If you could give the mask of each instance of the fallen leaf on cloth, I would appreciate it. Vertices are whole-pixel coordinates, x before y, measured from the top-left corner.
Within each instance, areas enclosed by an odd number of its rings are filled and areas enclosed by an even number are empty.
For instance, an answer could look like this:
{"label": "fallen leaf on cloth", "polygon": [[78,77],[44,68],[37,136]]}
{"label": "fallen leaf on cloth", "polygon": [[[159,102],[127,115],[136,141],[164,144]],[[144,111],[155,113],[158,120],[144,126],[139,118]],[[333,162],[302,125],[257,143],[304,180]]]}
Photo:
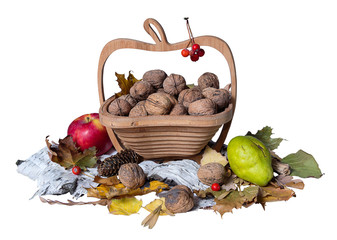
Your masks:
{"label": "fallen leaf on cloth", "polygon": [[87,196],[90,197],[102,198],[111,199],[117,197],[127,197],[139,195],[143,195],[152,192],[160,193],[161,191],[165,189],[169,189],[169,186],[167,184],[157,181],[151,181],[143,186],[142,188],[132,189],[130,189],[126,187],[121,183],[116,185],[110,186],[105,185],[103,184],[95,188],[93,188],[87,189]]}
{"label": "fallen leaf on cloth", "polygon": [[84,150],[83,152],[78,148],[70,135],[69,135],[63,139],[59,139],[59,144],[54,143],[50,143],[47,136],[45,140],[49,151],[48,153],[51,161],[55,162],[59,164],[65,168],[68,169],[74,166],[78,166],[82,169],[93,167],[97,163],[96,152],[96,148],[94,147]]}
{"label": "fallen leaf on cloth", "polygon": [[134,197],[125,197],[127,198],[115,199],[111,199],[109,202],[108,206],[109,212],[115,215],[130,215],[138,212],[140,209],[142,205],[142,201],[137,199]]}

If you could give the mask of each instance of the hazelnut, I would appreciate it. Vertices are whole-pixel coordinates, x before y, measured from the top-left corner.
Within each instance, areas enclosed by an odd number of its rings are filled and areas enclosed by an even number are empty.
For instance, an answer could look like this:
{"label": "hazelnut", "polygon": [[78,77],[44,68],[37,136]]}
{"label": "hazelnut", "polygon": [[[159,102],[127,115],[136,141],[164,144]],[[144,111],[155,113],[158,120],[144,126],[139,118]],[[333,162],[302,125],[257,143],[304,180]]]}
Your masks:
{"label": "hazelnut", "polygon": [[132,108],[133,107],[137,104],[136,98],[135,100],[130,94],[129,94],[125,94],[127,95],[123,95],[118,98],[121,99],[128,101]]}
{"label": "hazelnut", "polygon": [[135,99],[139,101],[145,100],[150,94],[154,92],[154,88],[153,87],[149,82],[143,81],[137,81],[130,89],[130,95]]}
{"label": "hazelnut", "polygon": [[135,189],[143,186],[144,185],[146,180],[146,176],[142,168],[136,163],[126,163],[128,164],[123,164],[120,168],[118,172],[118,175],[119,179],[123,185],[131,189]]}
{"label": "hazelnut", "polygon": [[197,175],[200,181],[205,184],[210,186],[214,183],[219,183],[217,184],[222,185],[225,181],[227,175],[224,167],[222,164],[215,162],[210,162],[212,163],[208,163],[200,167],[197,173]]}
{"label": "hazelnut", "polygon": [[191,190],[185,186],[181,185],[177,185],[168,191],[165,195],[165,205],[168,210],[173,213],[182,213],[186,212],[190,210],[194,207],[193,194]]}
{"label": "hazelnut", "polygon": [[175,96],[179,94],[180,92],[186,88],[186,82],[183,76],[176,74],[171,74],[164,80],[163,85],[164,91],[167,93]]}
{"label": "hazelnut", "polygon": [[174,105],[170,113],[170,115],[187,115],[187,110],[182,104],[178,103]]}
{"label": "hazelnut", "polygon": [[207,98],[203,99],[202,99],[195,101],[189,105],[188,109],[188,113],[191,115],[203,116],[204,115],[211,115],[216,113],[216,107],[215,103],[211,100]]}
{"label": "hazelnut", "polygon": [[229,93],[227,90],[223,89],[218,89],[210,87],[203,89],[202,93],[204,97],[210,99],[216,104],[218,111],[220,111],[224,109],[228,106],[229,102]]}
{"label": "hazelnut", "polygon": [[134,117],[147,116],[148,114],[146,110],[145,105],[146,100],[144,100],[139,102],[130,110],[129,117]]}
{"label": "hazelnut", "polygon": [[121,116],[127,116],[129,113],[131,109],[131,105],[126,100],[120,99],[118,98],[111,102],[109,106],[108,107],[108,112],[114,115]]}
{"label": "hazelnut", "polygon": [[146,72],[143,76],[143,81],[147,81],[148,82],[156,89],[162,88],[163,84],[163,81],[166,79],[167,75],[163,70],[156,69],[158,70],[151,70]]}
{"label": "hazelnut", "polygon": [[172,105],[171,101],[170,100],[165,93],[153,93],[147,98],[145,104],[145,108],[148,114],[151,115],[164,115],[169,113],[171,109]]}
{"label": "hazelnut", "polygon": [[195,101],[203,98],[202,91],[201,93],[200,88],[193,87],[192,89],[185,89],[182,91],[180,93],[178,97],[178,102],[183,104],[184,106],[188,108],[189,104]]}
{"label": "hazelnut", "polygon": [[199,77],[198,81],[198,85],[202,90],[208,87],[212,87],[218,89],[219,89],[219,82],[218,78],[215,74],[208,72],[206,72]]}

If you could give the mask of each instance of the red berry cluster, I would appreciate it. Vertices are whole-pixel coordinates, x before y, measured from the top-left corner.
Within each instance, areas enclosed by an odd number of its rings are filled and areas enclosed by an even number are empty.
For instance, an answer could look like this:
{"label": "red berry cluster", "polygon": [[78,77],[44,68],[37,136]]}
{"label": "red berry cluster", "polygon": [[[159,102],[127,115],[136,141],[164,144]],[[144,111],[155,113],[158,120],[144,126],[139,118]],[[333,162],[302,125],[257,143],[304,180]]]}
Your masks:
{"label": "red berry cluster", "polygon": [[[195,62],[199,60],[199,56],[200,57],[204,56],[205,52],[200,46],[199,44],[195,43],[194,38],[193,36],[189,25],[188,18],[185,18],[189,35],[190,40],[186,48],[184,48],[181,52],[181,53],[183,57],[187,57],[190,56],[190,59]],[[191,43],[192,45],[191,50],[188,49],[188,48]]]}

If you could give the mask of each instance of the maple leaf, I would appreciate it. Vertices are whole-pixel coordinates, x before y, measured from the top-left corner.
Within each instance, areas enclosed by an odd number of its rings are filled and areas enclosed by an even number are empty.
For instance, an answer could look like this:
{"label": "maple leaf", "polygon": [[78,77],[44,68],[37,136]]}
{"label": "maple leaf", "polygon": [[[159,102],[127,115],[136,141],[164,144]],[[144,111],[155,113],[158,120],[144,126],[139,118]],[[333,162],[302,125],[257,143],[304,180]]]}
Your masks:
{"label": "maple leaf", "polygon": [[133,74],[129,70],[129,74],[126,80],[125,75],[126,74],[118,74],[116,71],[115,74],[116,75],[118,84],[121,90],[120,92],[115,94],[116,99],[117,98],[123,95],[129,94],[130,90],[131,87],[137,82],[141,80],[136,79]]}
{"label": "maple leaf", "polygon": [[255,134],[253,134],[249,131],[246,135],[255,137],[256,138],[263,142],[269,150],[273,150],[277,149],[280,144],[284,139],[282,138],[271,138],[272,132],[272,128],[268,126],[267,126],[262,129],[257,131],[257,133]]}
{"label": "maple leaf", "polygon": [[51,161],[55,162],[59,164],[65,168],[68,169],[74,166],[78,166],[83,169],[88,167],[92,167],[96,164],[97,160],[96,155],[96,148],[91,148],[81,151],[76,145],[71,136],[67,136],[63,139],[59,139],[59,144],[54,143],[50,143],[47,136],[45,140],[49,151],[48,153]]}

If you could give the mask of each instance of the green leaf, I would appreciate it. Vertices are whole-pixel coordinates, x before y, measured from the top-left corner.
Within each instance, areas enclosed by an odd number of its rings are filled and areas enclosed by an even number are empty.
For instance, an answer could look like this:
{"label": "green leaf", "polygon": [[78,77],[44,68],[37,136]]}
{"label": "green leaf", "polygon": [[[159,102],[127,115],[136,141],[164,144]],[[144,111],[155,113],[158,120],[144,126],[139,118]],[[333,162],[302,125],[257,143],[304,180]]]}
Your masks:
{"label": "green leaf", "polygon": [[290,154],[281,160],[281,161],[290,165],[292,171],[290,175],[294,176],[298,176],[303,178],[312,177],[319,178],[323,175],[322,174],[317,162],[316,161],[313,156],[307,153],[302,150],[300,150],[296,153]]}
{"label": "green leaf", "polygon": [[280,144],[284,139],[282,138],[271,138],[272,132],[272,128],[268,126],[267,126],[262,129],[256,132],[258,133],[254,134],[250,133],[252,132],[248,132],[246,135],[255,137],[256,138],[263,142],[269,150],[273,150],[277,149]]}

